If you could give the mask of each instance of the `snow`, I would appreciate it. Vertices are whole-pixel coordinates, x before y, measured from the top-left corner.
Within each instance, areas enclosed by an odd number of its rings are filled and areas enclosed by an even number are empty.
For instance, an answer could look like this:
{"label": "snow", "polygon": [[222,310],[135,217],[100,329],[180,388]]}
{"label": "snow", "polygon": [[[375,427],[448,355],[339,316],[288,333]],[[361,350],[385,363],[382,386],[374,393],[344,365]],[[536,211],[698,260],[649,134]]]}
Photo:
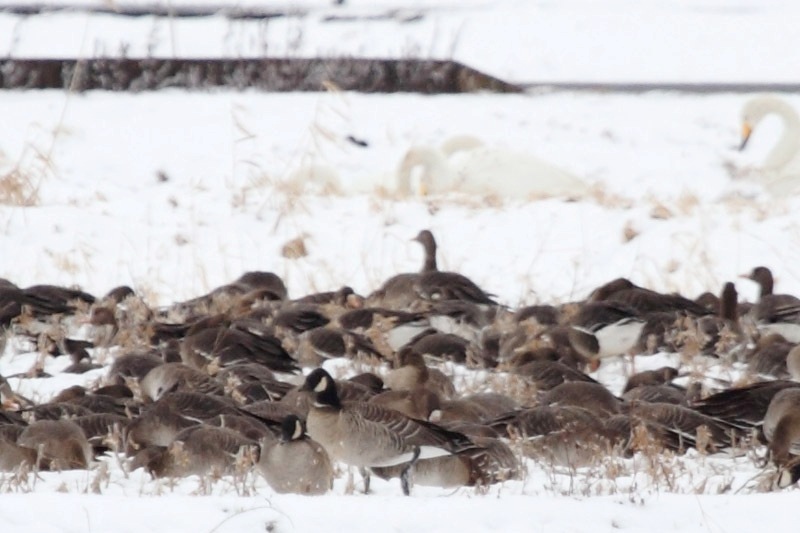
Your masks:
{"label": "snow", "polygon": [[[431,228],[440,243],[440,267],[465,273],[509,306],[584,298],[592,288],[621,274],[656,290],[677,290],[691,297],[734,280],[743,299],[756,298],[755,284],[737,277],[762,263],[776,271],[778,291],[800,293],[798,198],[772,199],[739,175],[759,163],[781,130],[775,119],[761,123],[745,153],[738,153],[739,109],[749,95],[652,92],[644,94],[541,92],[522,95],[417,96],[339,93],[271,94],[226,91],[125,94],[6,91],[0,97],[0,176],[15,168],[36,191],[32,207],[0,205],[0,275],[22,286],[44,283],[75,284],[99,296],[116,285],[129,284],[156,306],[196,296],[254,269],[274,271],[286,280],[291,297],[347,285],[366,294],[391,274],[418,269],[422,250],[409,240],[422,228]],[[130,56],[330,55],[451,57],[510,80],[795,82],[800,47],[790,45],[800,10],[794,2],[650,0],[534,2],[432,0],[428,2],[352,1],[342,8],[323,1],[269,4],[308,11],[306,15],[260,22],[229,21],[220,16],[188,20],[118,17],[59,12],[36,17],[0,16],[0,54],[21,57],[117,55],[123,47]],[[308,531],[312,530],[525,531],[686,531],[789,530],[794,490],[766,494],[765,475],[750,457],[706,456],[693,452],[654,465],[647,457],[614,460],[598,468],[568,472],[528,461],[526,478],[478,491],[415,487],[411,498],[403,498],[398,483],[373,480],[374,495],[350,494],[344,472],[329,496],[314,498],[274,494],[256,474],[242,479],[155,481],[142,471],[125,472],[114,457],[105,457],[91,470],[15,477],[0,473],[0,524],[4,531]],[[343,183],[390,177],[412,144],[437,145],[456,134],[476,134],[485,144],[529,152],[577,174],[601,192],[577,203],[556,199],[491,203],[460,197],[399,200],[377,194],[342,197],[287,193],[278,186],[295,169],[315,162],[335,169]],[[55,378],[9,380],[21,393],[43,401],[68,385],[93,383],[105,374],[104,368],[81,376],[58,374],[67,362],[48,359],[44,366]],[[420,22],[379,21],[323,22],[329,14],[367,15],[397,8],[426,14]],[[0,360],[0,373],[7,376],[30,368],[37,356],[28,347],[10,342]],[[617,393],[624,382],[622,361],[602,366],[597,377]],[[734,380],[739,371],[701,360],[691,367],[713,378]],[[637,370],[681,363],[674,353],[636,358]],[[280,255],[284,244],[302,237],[308,255],[293,260]],[[365,149],[346,140],[351,135],[368,143]],[[800,109],[800,94],[785,98]],[[482,376],[462,376],[472,386]]]}

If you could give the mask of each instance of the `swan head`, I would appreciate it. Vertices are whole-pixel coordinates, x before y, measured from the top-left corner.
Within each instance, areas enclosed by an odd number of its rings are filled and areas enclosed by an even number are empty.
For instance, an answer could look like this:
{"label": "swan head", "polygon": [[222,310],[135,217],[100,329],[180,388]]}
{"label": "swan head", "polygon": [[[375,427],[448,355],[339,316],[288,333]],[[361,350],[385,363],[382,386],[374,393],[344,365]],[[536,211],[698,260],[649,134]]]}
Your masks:
{"label": "swan head", "polygon": [[[414,146],[407,151],[399,166],[397,173],[397,192],[404,195],[426,196],[430,190],[432,175],[437,173],[439,168],[445,165],[443,156],[435,149],[424,146]],[[417,176],[412,176],[417,168],[422,169]]]}
{"label": "swan head", "polygon": [[785,101],[775,96],[769,95],[761,95],[753,98],[747,101],[744,105],[741,112],[742,128],[741,133],[741,142],[739,150],[744,150],[753,131],[763,118],[770,114],[774,113],[778,115],[786,122],[790,122],[799,123],[800,119],[792,106]]}

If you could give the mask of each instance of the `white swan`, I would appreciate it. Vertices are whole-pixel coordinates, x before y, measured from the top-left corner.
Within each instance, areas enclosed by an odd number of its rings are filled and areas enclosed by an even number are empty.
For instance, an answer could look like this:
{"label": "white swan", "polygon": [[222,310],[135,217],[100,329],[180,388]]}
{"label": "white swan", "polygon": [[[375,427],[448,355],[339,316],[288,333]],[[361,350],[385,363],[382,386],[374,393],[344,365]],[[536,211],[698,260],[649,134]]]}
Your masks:
{"label": "white swan", "polygon": [[755,97],[746,102],[742,109],[742,139],[740,150],[745,148],[752,133],[763,118],[771,114],[775,114],[781,118],[783,123],[783,134],[770,152],[759,170],[757,179],[769,193],[775,196],[780,196],[800,191],[800,118],[794,108],[785,101],[774,96],[767,95]]}
{"label": "white swan", "polygon": [[287,191],[298,194],[313,194],[343,196],[358,194],[392,194],[392,188],[395,184],[394,176],[386,175],[376,175],[348,176],[344,180],[332,165],[321,163],[309,163],[300,166],[292,171],[288,175],[281,183],[280,187]]}
{"label": "white swan", "polygon": [[419,188],[423,194],[434,194],[455,191],[465,193],[523,199],[532,197],[565,196],[573,198],[585,196],[590,190],[589,186],[579,178],[529,154],[498,148],[486,147],[473,136],[458,136],[448,140],[438,149],[427,146],[413,146],[406,154],[397,171],[397,192],[409,194],[415,187],[411,175],[416,167],[422,167]]}

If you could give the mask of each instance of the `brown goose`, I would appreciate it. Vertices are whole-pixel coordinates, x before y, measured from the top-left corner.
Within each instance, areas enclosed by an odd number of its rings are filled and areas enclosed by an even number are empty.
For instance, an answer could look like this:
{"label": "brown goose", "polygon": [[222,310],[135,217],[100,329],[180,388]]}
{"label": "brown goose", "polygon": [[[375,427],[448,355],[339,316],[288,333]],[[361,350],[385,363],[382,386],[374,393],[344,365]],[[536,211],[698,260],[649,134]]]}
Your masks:
{"label": "brown goose", "polygon": [[[486,330],[496,322],[501,311],[500,307],[483,305],[461,300],[448,299],[429,303],[429,308],[425,314],[431,327],[443,333],[455,334],[473,343],[479,342],[482,336],[486,334]],[[508,322],[513,319],[508,313]]]}
{"label": "brown goose", "polygon": [[411,418],[422,420],[429,420],[433,412],[440,409],[441,401],[438,395],[430,390],[422,386],[418,386],[410,389],[398,390],[390,390],[382,392],[369,399],[369,402],[375,404],[396,410]]}
{"label": "brown goose", "polygon": [[422,355],[410,348],[405,348],[396,354],[392,369],[387,372],[383,379],[384,387],[397,391],[406,391],[422,387],[427,389],[444,399],[449,399],[455,397],[456,391],[451,379],[438,369],[428,367]]}
{"label": "brown goose", "polygon": [[624,391],[622,399],[629,403],[636,402],[661,403],[666,403],[680,405],[688,404],[687,391],[676,386],[665,384],[643,384]]}
{"label": "brown goose", "polygon": [[653,370],[642,371],[629,377],[623,390],[623,394],[635,388],[643,386],[664,385],[669,383],[678,376],[678,370],[672,367],[663,367]]}
{"label": "brown goose", "polygon": [[34,451],[40,468],[52,470],[83,469],[88,467],[92,459],[92,452],[91,447],[82,429],[72,421],[66,420],[40,420],[32,423],[22,431],[17,440],[18,445]]}
{"label": "brown goose", "polygon": [[769,405],[777,393],[785,389],[796,388],[800,387],[800,383],[782,380],[759,382],[746,386],[725,390],[696,402],[691,406],[696,410],[711,417],[723,420],[727,423],[748,433],[754,428],[759,428],[762,424]]}
{"label": "brown goose", "polygon": [[71,420],[82,429],[93,451],[93,455],[97,456],[109,450],[119,451],[123,449],[124,441],[123,437],[124,431],[131,419],[121,415],[110,413],[95,413],[93,414],[74,418]]}
{"label": "brown goose", "polygon": [[546,463],[560,466],[577,467],[593,464],[607,456],[609,452],[624,436],[619,437],[611,434],[604,425],[604,418],[582,407],[554,404],[513,411],[497,418],[489,423],[491,427],[513,439],[521,439],[523,453],[527,456]]}
{"label": "brown goose", "polygon": [[280,441],[270,440],[262,441],[259,461],[256,466],[259,472],[276,492],[315,495],[324,494],[332,489],[334,476],[331,460],[323,447],[318,443],[306,435],[304,424],[297,416],[289,415],[282,421]]}
{"label": "brown goose", "polygon": [[166,448],[150,448],[135,457],[131,469],[143,466],[155,477],[183,477],[193,475],[219,474],[232,473],[240,464],[243,468],[248,468],[247,461],[242,460],[245,448],[256,449],[257,443],[231,430],[203,424],[187,428],[179,433]]}
{"label": "brown goose", "polygon": [[171,392],[165,394],[147,408],[129,424],[126,430],[126,447],[134,449],[139,449],[147,445],[167,446],[172,442],[178,433],[203,421],[222,414],[238,415],[242,413],[230,399],[220,396],[215,396],[192,392]]}
{"label": "brown goose", "polygon": [[465,435],[446,430],[434,424],[409,418],[399,412],[368,403],[342,403],[339,398],[335,382],[324,369],[317,369],[307,376],[303,388],[315,392],[315,400],[310,409],[307,421],[309,435],[323,446],[333,459],[358,467],[385,467],[405,464],[401,477],[404,495],[410,492],[408,472],[418,460],[453,454],[475,446]]}
{"label": "brown goose", "polygon": [[427,230],[422,230],[413,240],[422,244],[425,253],[423,264],[420,273],[404,273],[395,275],[388,279],[375,291],[367,297],[367,304],[397,310],[408,311],[419,298],[416,288],[416,283],[421,274],[437,271],[436,254],[436,245],[432,233]]}
{"label": "brown goose", "polygon": [[590,302],[614,302],[632,309],[641,314],[646,314],[654,312],[676,312],[696,316],[702,316],[712,314],[707,308],[693,301],[678,294],[664,294],[638,286],[626,278],[618,278],[595,289],[590,297]]}
{"label": "brown goose", "polygon": [[603,358],[628,354],[637,344],[646,322],[635,309],[616,302],[598,301],[584,303],[570,323],[569,339],[574,349],[584,357],[591,360],[597,361]]}
{"label": "brown goose", "polygon": [[470,342],[460,336],[452,334],[439,332],[433,329],[429,329],[419,334],[413,339],[400,351],[409,350],[438,361],[452,361],[458,363],[465,363],[469,361],[473,362],[477,359],[474,355]]}
{"label": "brown goose", "polygon": [[541,326],[554,326],[559,323],[561,313],[557,307],[550,305],[544,305],[539,304],[524,307],[517,310],[514,317],[517,322],[532,321]]}
{"label": "brown goose", "polygon": [[598,382],[583,372],[577,370],[558,361],[544,360],[534,360],[523,364],[513,369],[513,372],[524,377],[535,385],[537,389],[547,391],[565,382],[574,381],[582,381],[596,383]]}
{"label": "brown goose", "polygon": [[429,328],[430,322],[424,314],[408,312],[376,307],[368,307],[349,311],[340,315],[337,320],[340,326],[344,329],[365,335],[374,340],[379,339],[376,343],[384,342],[392,352],[396,352],[418,334]]}
{"label": "brown goose", "polygon": [[777,393],[770,403],[764,418],[763,431],[772,460],[779,469],[777,485],[783,488],[796,482],[800,463],[800,388],[787,388]]}
{"label": "brown goose", "polygon": [[140,388],[143,398],[154,401],[171,392],[196,392],[219,395],[223,394],[223,386],[207,374],[197,369],[181,363],[164,363],[151,369],[140,382]]}
{"label": "brown goose", "polygon": [[182,430],[200,423],[197,419],[185,417],[165,404],[154,404],[130,422],[125,429],[124,442],[127,453],[131,453],[149,446],[167,447]]}
{"label": "brown goose", "polygon": [[346,357],[352,359],[360,357],[374,357],[382,360],[382,355],[367,337],[340,328],[330,327],[319,327],[307,331],[299,336],[297,348],[294,352],[294,357],[302,366],[309,367],[319,366],[326,359]]}
{"label": "brown goose", "polygon": [[[685,406],[669,403],[653,403],[636,401],[626,406],[633,426],[639,425],[645,428],[648,434],[658,442],[661,447],[677,451],[685,451],[688,447],[702,448],[712,452],[732,446],[734,429],[723,421],[703,414]],[[705,437],[701,436],[701,427],[708,433]],[[637,439],[633,438],[634,444]]]}
{"label": "brown goose", "polygon": [[291,384],[278,379],[272,371],[262,365],[255,363],[246,363],[224,367],[215,376],[216,381],[224,387],[227,394],[233,398],[240,404],[245,404],[263,400],[278,401],[295,386]]}
{"label": "brown goose", "polygon": [[758,283],[760,287],[760,296],[758,302],[752,307],[750,314],[756,322],[758,329],[765,333],[778,333],[791,342],[800,344],[800,298],[793,295],[773,293],[774,279],[770,269],[763,266],[757,266],[746,277]]}
{"label": "brown goose", "polygon": [[12,472],[26,465],[31,466],[36,465],[37,452],[32,448],[21,446],[17,443],[20,434],[25,430],[25,426],[13,424],[2,424],[0,427],[0,472]]}
{"label": "brown goose", "polygon": [[145,377],[150,370],[164,362],[155,351],[136,351],[125,353],[117,356],[109,369],[104,382],[110,384],[122,384],[129,380],[139,381]]}
{"label": "brown goose", "polygon": [[719,301],[716,315],[708,315],[697,319],[697,327],[706,339],[703,347],[703,351],[719,356],[727,355],[746,340],[739,320],[738,309],[738,295],[735,286],[732,282],[725,282]]}
{"label": "brown goose", "polygon": [[[438,410],[431,414],[430,420],[453,430],[462,431],[458,428],[468,428],[463,432],[471,434],[477,430],[481,435],[487,435],[487,433],[479,431],[486,421],[492,420],[506,413],[519,409],[519,404],[511,398],[503,394],[486,392],[468,395],[454,400],[442,401]],[[493,429],[490,434],[494,433]]]}
{"label": "brown goose", "polygon": [[85,387],[78,385],[64,389],[51,399],[50,403],[55,404],[66,403],[70,403],[87,409],[93,413],[106,413],[111,414],[124,415],[129,405],[133,403],[131,397],[119,395],[112,395],[112,391],[107,389],[110,394],[99,393],[88,390]]}
{"label": "brown goose", "polygon": [[299,304],[295,303],[281,308],[272,318],[272,325],[278,328],[284,328],[298,334],[307,331],[325,326],[332,321],[322,311],[318,305],[308,304]]}
{"label": "brown goose", "polygon": [[234,431],[247,438],[256,441],[261,441],[265,439],[275,439],[278,435],[278,426],[258,416],[244,415],[236,415],[223,413],[207,420],[203,422],[213,426]]}
{"label": "brown goose", "polygon": [[288,294],[285,284],[281,278],[272,272],[256,271],[251,271],[243,274],[236,280],[228,284],[218,287],[207,294],[184,302],[174,304],[168,311],[185,316],[195,316],[210,313],[226,312],[238,304],[237,298],[241,298],[252,291],[258,291],[263,299],[279,301],[286,300]]}
{"label": "brown goose", "polygon": [[212,360],[222,367],[234,364],[256,362],[276,371],[287,372],[295,372],[299,370],[295,363],[283,347],[279,339],[265,330],[257,331],[243,324],[238,327],[234,324],[230,327],[220,326],[206,328],[184,338],[181,345],[181,357],[184,363],[199,369],[205,369]]}
{"label": "brown goose", "polygon": [[425,251],[425,259],[420,273],[402,274],[393,277],[388,280],[372,295],[368,297],[368,301],[377,301],[388,307],[395,309],[407,310],[419,299],[430,301],[453,300],[459,300],[477,304],[496,305],[495,301],[466,276],[453,272],[443,272],[438,270],[436,259],[436,242],[430,230],[422,230],[414,239],[422,245]]}
{"label": "brown goose", "polygon": [[539,398],[540,405],[555,405],[580,407],[601,417],[607,417],[621,412],[623,402],[615,396],[602,384],[583,381],[564,382],[545,393]]}
{"label": "brown goose", "polygon": [[310,294],[293,300],[294,303],[299,304],[333,305],[340,308],[355,309],[363,307],[364,297],[356,293],[352,287],[348,286],[343,286],[339,289],[334,291],[327,291]]}
{"label": "brown goose", "polygon": [[430,302],[436,302],[448,300],[458,300],[469,303],[490,306],[495,306],[499,304],[491,296],[464,275],[454,272],[431,271],[423,273],[415,280],[414,289],[421,298]]}
{"label": "brown goose", "polygon": [[775,395],[770,403],[764,418],[763,431],[765,437],[770,445],[769,447],[775,461],[785,463],[790,459],[789,455],[800,456],[800,388],[786,388]]}
{"label": "brown goose", "polygon": [[791,351],[798,344],[787,341],[781,334],[775,333],[769,333],[759,338],[753,348],[746,356],[746,363],[751,370],[757,373],[784,379],[789,377],[788,364],[788,356]]}
{"label": "brown goose", "polygon": [[791,349],[786,358],[786,364],[787,370],[790,376],[793,381],[800,382],[800,347],[796,346]]}

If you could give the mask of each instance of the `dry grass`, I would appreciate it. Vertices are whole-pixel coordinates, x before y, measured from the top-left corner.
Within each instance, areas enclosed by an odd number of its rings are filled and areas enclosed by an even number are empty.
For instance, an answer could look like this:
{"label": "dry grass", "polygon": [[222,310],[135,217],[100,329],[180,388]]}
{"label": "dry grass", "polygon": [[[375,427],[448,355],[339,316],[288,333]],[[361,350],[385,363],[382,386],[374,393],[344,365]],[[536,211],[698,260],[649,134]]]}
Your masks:
{"label": "dry grass", "polygon": [[16,167],[0,175],[0,204],[24,207],[38,205],[39,199],[38,184],[36,179],[18,167]]}

